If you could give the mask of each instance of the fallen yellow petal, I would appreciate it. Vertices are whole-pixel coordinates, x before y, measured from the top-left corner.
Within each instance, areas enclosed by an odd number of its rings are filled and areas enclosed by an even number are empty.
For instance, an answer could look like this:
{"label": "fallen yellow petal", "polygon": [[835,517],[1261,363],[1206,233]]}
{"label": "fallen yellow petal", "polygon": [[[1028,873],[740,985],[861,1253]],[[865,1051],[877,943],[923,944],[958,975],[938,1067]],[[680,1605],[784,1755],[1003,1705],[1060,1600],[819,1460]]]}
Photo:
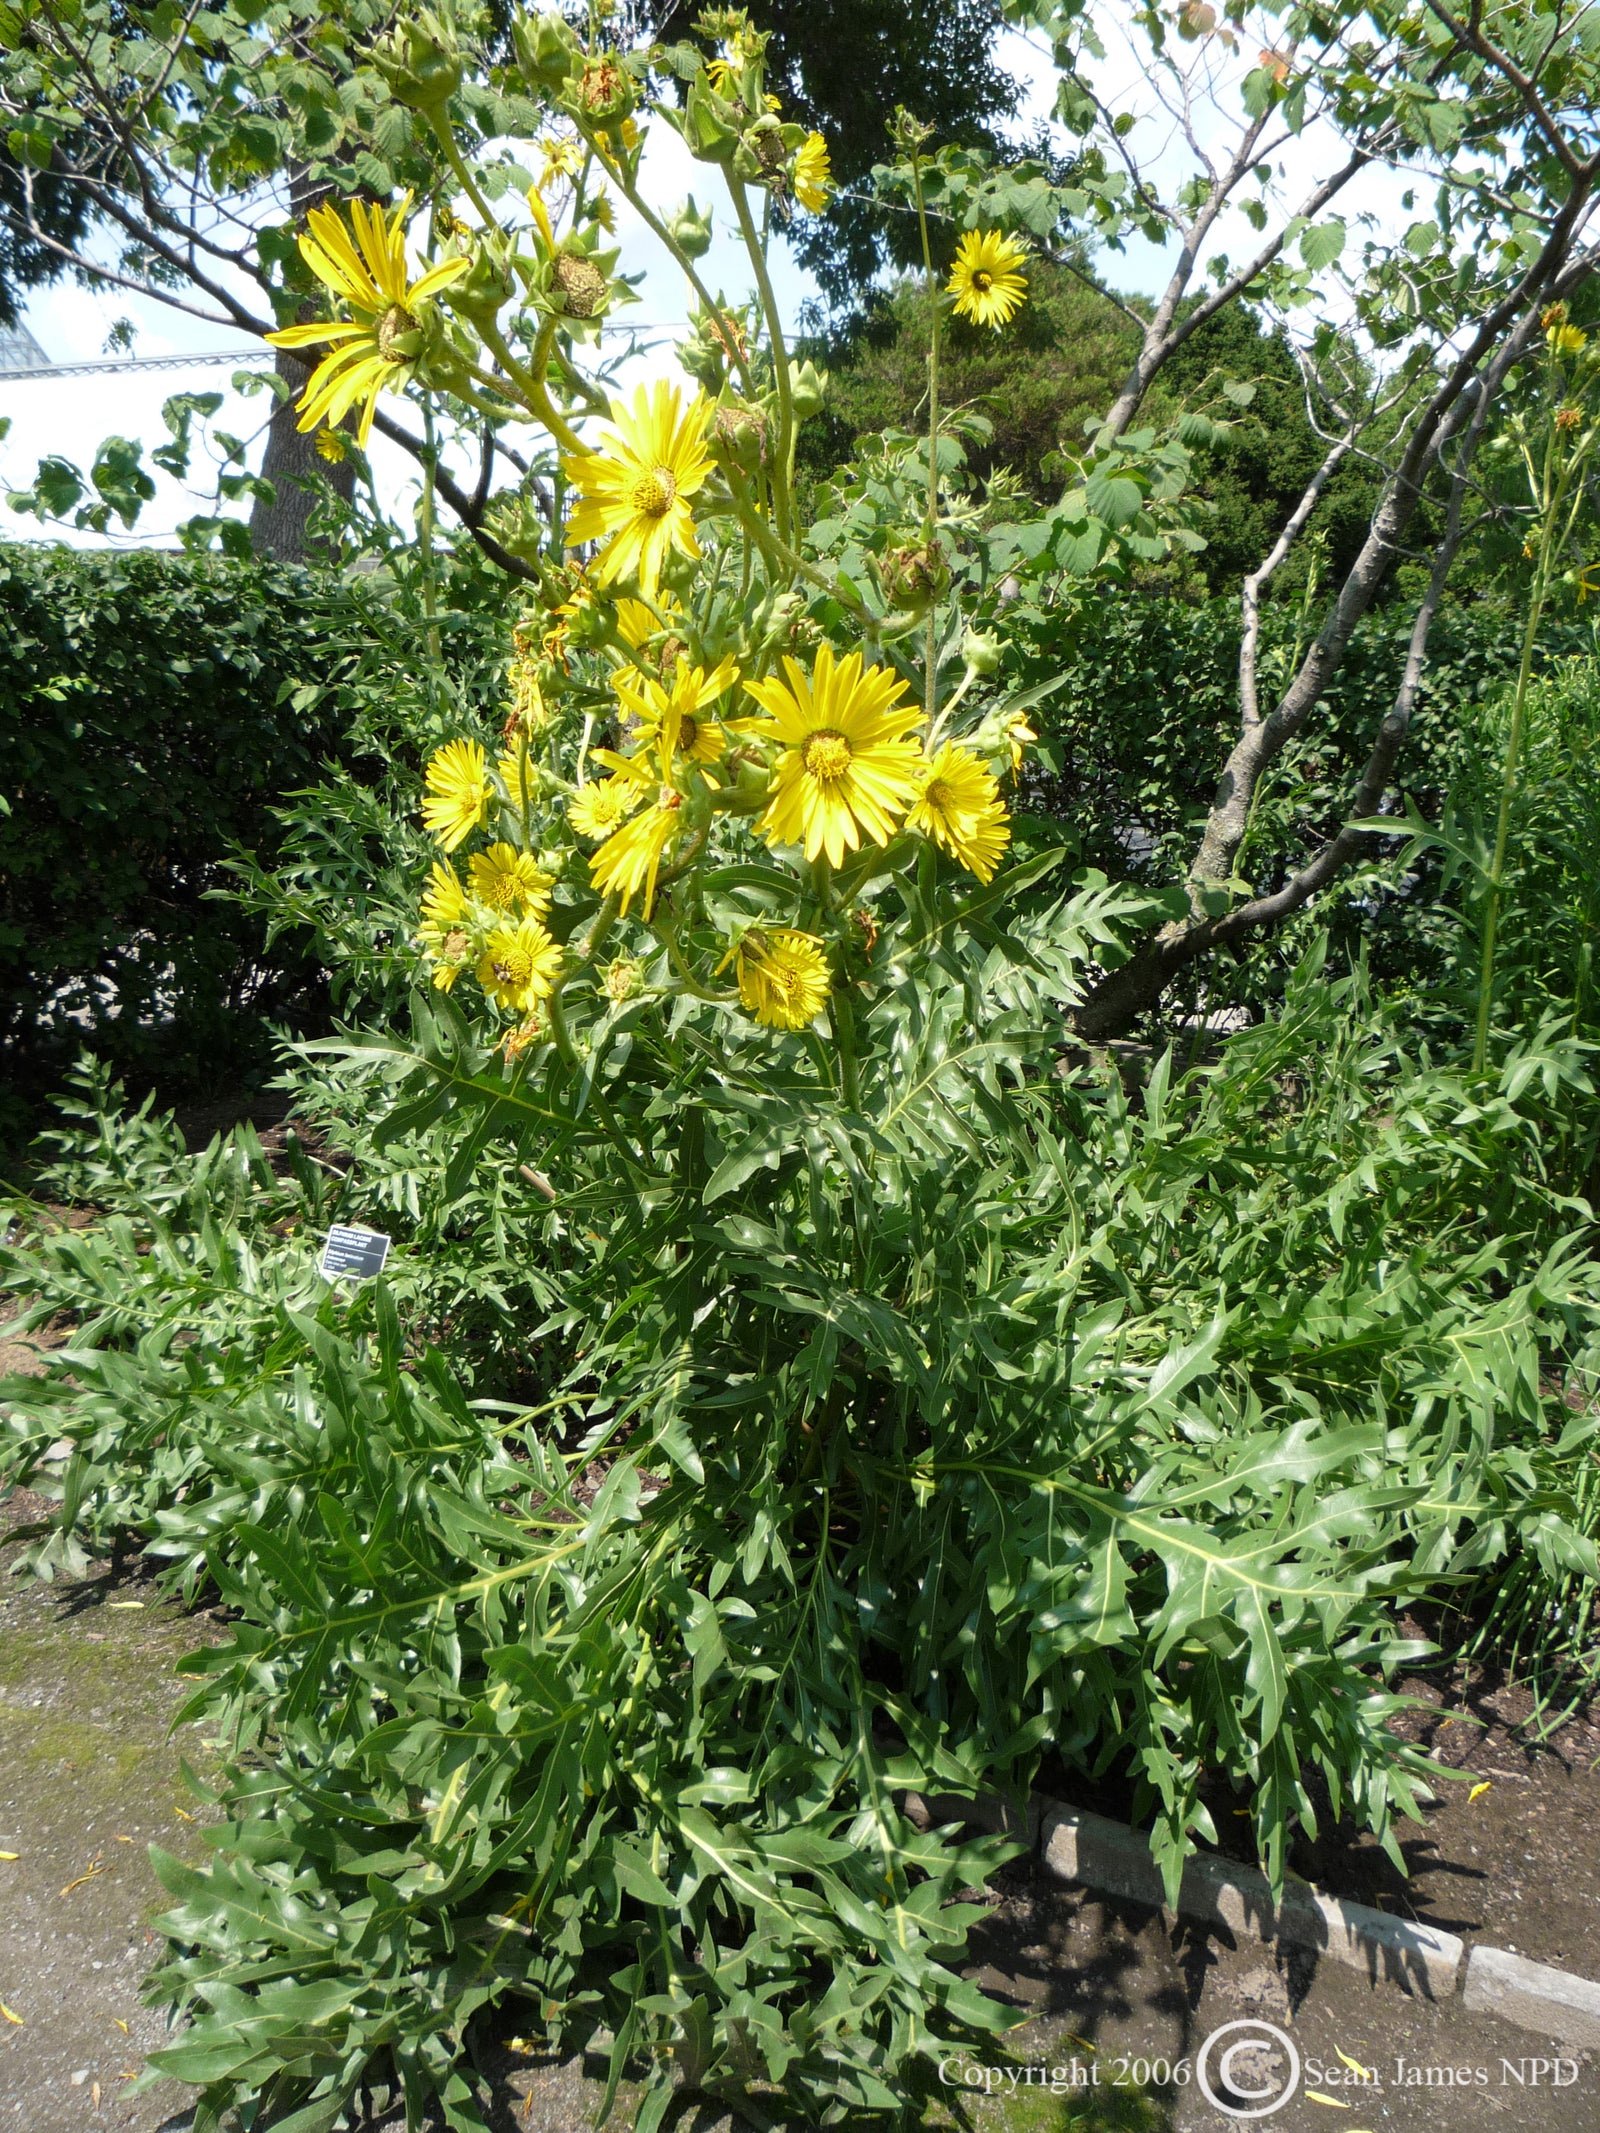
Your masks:
{"label": "fallen yellow petal", "polygon": [[1469,1790],[1468,1799],[1468,1804],[1471,1804],[1492,1789],[1492,1781],[1485,1780],[1478,1783]]}
{"label": "fallen yellow petal", "polygon": [[60,1892],[62,1897],[109,1870],[102,1859],[97,1857],[90,1865],[86,1872],[67,1884]]}
{"label": "fallen yellow petal", "polygon": [[24,2026],[23,2019],[1,2000],[0,2003],[0,2014],[6,2021],[15,2026]]}
{"label": "fallen yellow petal", "polygon": [[180,1808],[175,1808],[174,1811],[178,1816],[188,1822],[192,1822],[196,1819],[186,1811]]}
{"label": "fallen yellow petal", "polygon": [[1345,2053],[1342,2049],[1335,2047],[1337,2056],[1346,2067],[1366,2080],[1374,2080],[1376,2076],[1376,2068],[1368,2069],[1356,2059]]}
{"label": "fallen yellow petal", "polygon": [[1348,2103],[1317,2091],[1308,2089],[1303,2092],[1307,2099],[1327,2107],[1349,2110],[1352,2106]]}
{"label": "fallen yellow petal", "polygon": [[115,2024],[125,2035],[131,2035],[131,2031],[128,2022],[120,2018],[114,2018]]}
{"label": "fallen yellow petal", "polygon": [[18,1860],[20,1855],[16,1851],[0,1850],[0,1861],[14,1862]]}

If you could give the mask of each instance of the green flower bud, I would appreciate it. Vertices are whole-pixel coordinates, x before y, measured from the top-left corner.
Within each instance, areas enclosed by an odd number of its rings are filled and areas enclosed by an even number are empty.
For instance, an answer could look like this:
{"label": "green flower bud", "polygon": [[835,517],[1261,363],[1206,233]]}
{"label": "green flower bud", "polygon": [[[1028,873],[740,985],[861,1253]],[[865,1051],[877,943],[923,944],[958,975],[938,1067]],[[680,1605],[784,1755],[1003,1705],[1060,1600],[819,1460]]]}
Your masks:
{"label": "green flower bud", "polygon": [[729,399],[715,408],[707,441],[712,456],[720,462],[732,464],[748,472],[754,472],[766,462],[770,434],[768,420],[761,410],[737,399]]}
{"label": "green flower bud", "polygon": [[712,213],[709,208],[702,214],[697,208],[691,194],[667,223],[668,233],[684,254],[691,260],[700,259],[708,250],[712,240]]}
{"label": "green flower bud", "polygon": [[796,416],[803,419],[820,411],[825,401],[830,375],[825,371],[819,371],[809,359],[801,364],[790,363],[791,395]]}
{"label": "green flower bud", "polygon": [[895,607],[911,611],[925,608],[949,587],[949,571],[942,549],[934,543],[902,546],[889,551],[878,561],[878,573],[885,595]]}
{"label": "green flower bud", "polygon": [[519,69],[530,86],[559,91],[583,63],[583,52],[576,36],[564,19],[556,14],[544,14],[530,20],[520,15],[513,17],[511,31]]}
{"label": "green flower bud", "polygon": [[464,69],[453,26],[431,10],[424,10],[379,39],[372,50],[372,62],[398,102],[424,113],[440,111],[461,85]]}
{"label": "green flower bud", "polygon": [[962,642],[962,653],[967,670],[978,678],[992,677],[999,669],[1003,655],[1003,647],[998,636],[970,628],[965,632]]}
{"label": "green flower bud", "polygon": [[681,128],[684,138],[691,151],[698,159],[726,163],[733,159],[740,146],[738,131],[728,123],[721,113],[727,109],[709,88],[702,77],[690,83]]}
{"label": "green flower bud", "polygon": [[469,317],[481,315],[493,320],[510,300],[515,288],[508,243],[499,232],[475,232],[468,248],[472,263],[466,275],[450,285],[445,293],[452,309]]}

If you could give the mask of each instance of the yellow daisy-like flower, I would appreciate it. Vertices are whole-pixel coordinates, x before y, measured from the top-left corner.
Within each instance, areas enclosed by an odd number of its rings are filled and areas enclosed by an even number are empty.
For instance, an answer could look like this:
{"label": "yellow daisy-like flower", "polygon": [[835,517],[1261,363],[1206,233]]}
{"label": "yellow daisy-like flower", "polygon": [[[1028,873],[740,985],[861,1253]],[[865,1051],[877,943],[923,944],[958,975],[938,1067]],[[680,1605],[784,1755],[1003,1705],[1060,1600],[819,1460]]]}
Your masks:
{"label": "yellow daisy-like flower", "polygon": [[1017,240],[992,232],[973,232],[962,238],[947,286],[956,312],[979,326],[999,328],[1007,323],[1026,298],[1027,282],[1020,270],[1027,255]]}
{"label": "yellow daisy-like flower", "polygon": [[445,745],[431,758],[426,771],[422,818],[424,827],[439,839],[446,852],[453,852],[484,819],[491,797],[484,747],[476,741],[456,740]]}
{"label": "yellow daisy-like flower", "polygon": [[667,849],[676,837],[680,826],[681,799],[677,793],[664,787],[658,795],[656,803],[614,831],[590,858],[591,886],[602,895],[618,894],[621,914],[626,915],[633,897],[643,890],[643,914],[648,918],[653,903],[659,870]]}
{"label": "yellow daisy-like flower", "polygon": [[783,930],[747,935],[737,953],[737,979],[740,1002],[762,1025],[798,1030],[811,1023],[827,1004],[831,987],[831,976],[821,940],[800,931]]}
{"label": "yellow daisy-like flower", "polygon": [[887,667],[864,669],[859,650],[836,662],[831,645],[821,645],[811,677],[791,657],[784,660],[788,681],[746,682],[746,689],[769,714],[769,720],[742,722],[741,730],[782,745],[771,800],[756,828],[773,845],[803,843],[808,860],[825,851],[831,865],[840,866],[847,850],[858,849],[863,834],[880,845],[888,844],[900,817],[917,796],[920,750],[906,735],[920,722],[918,706],[901,702],[908,685]]}
{"label": "yellow daisy-like flower", "polygon": [[637,809],[644,795],[641,785],[630,777],[617,775],[604,778],[583,786],[567,809],[568,821],[578,834],[590,838],[607,838]]}
{"label": "yellow daisy-like flower", "polygon": [[742,64],[720,55],[706,61],[706,73],[711,86],[717,95],[730,98],[737,94]]}
{"label": "yellow daisy-like flower", "polygon": [[347,456],[347,441],[340,431],[324,427],[318,434],[315,441],[315,448],[320,458],[331,464],[342,464]]}
{"label": "yellow daisy-like flower", "polygon": [[538,182],[540,193],[547,191],[554,182],[576,179],[581,172],[588,151],[579,139],[549,135],[542,138],[539,144],[544,156],[544,164]]}
{"label": "yellow daisy-like flower", "polygon": [[322,423],[333,429],[358,401],[362,407],[356,442],[366,447],[379,392],[405,382],[422,345],[422,310],[438,293],[468,271],[470,260],[460,256],[438,262],[412,283],[408,277],[403,226],[413,198],[408,191],[386,221],[383,210],[358,199],[351,204],[354,238],[332,205],[312,208],[298,249],[315,275],[352,313],[349,319],[287,327],[266,336],[275,346],[298,348],[322,342],[339,343],[319,364],[301,396],[299,430],[308,432]]}
{"label": "yellow daisy-like flower", "polygon": [[604,539],[597,569],[601,583],[634,575],[647,600],[656,597],[661,567],[670,548],[693,560],[700,555],[689,499],[702,488],[713,466],[704,444],[709,409],[700,393],[684,411],[678,387],[659,380],[654,387],[640,386],[630,414],[621,401],[613,402],[613,432],[603,449],[564,461],[567,476],[582,495],[566,529],[568,546]]}
{"label": "yellow daisy-like flower", "polygon": [[680,753],[699,763],[717,762],[726,751],[727,737],[721,725],[700,716],[705,707],[724,695],[738,677],[734,660],[727,657],[710,673],[681,661],[674,672],[670,691],[651,676],[637,682],[620,674],[613,676],[612,686],[626,715],[636,723],[635,744],[640,754],[652,747],[659,749],[661,782],[672,783],[673,760]]}
{"label": "yellow daisy-like flower", "polygon": [[416,943],[433,966],[431,982],[435,988],[448,992],[454,984],[467,953],[467,898],[463,886],[449,862],[434,861],[427,886],[421,900],[421,920]]}
{"label": "yellow daisy-like flower", "polygon": [[538,919],[526,915],[514,925],[502,925],[489,934],[475,974],[486,993],[502,1008],[524,1016],[538,999],[549,996],[561,967],[562,951]]}
{"label": "yellow daisy-like flower", "polygon": [[919,795],[907,818],[907,826],[927,836],[987,885],[1010,838],[1009,818],[994,777],[972,753],[955,743],[946,743],[932,760],[924,762]]}
{"label": "yellow daisy-like flower", "polygon": [[500,912],[532,912],[542,916],[549,908],[551,883],[531,856],[502,841],[491,845],[486,851],[472,855],[469,865],[472,894],[481,902]]}
{"label": "yellow daisy-like flower", "polygon": [[833,191],[830,157],[826,141],[820,132],[812,131],[801,145],[796,155],[792,180],[794,193],[801,206],[811,212],[822,212],[826,207]]}
{"label": "yellow daisy-like flower", "polygon": [[1549,345],[1558,356],[1577,356],[1587,346],[1588,336],[1584,330],[1572,324],[1561,323],[1547,329],[1546,337]]}
{"label": "yellow daisy-like flower", "polygon": [[665,626],[671,626],[681,618],[679,606],[670,594],[663,593],[657,597],[654,610],[642,600],[626,596],[618,598],[615,604],[615,616],[618,632],[630,648],[637,651]]}

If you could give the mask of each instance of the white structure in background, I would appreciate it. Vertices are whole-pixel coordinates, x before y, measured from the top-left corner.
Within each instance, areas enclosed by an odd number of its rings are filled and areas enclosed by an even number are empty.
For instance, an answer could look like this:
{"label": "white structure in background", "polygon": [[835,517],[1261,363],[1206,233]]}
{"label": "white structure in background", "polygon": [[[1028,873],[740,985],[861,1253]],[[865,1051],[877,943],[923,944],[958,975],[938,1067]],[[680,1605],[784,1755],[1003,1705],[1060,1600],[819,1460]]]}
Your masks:
{"label": "white structure in background", "polygon": [[0,326],[0,373],[15,372],[48,371],[51,367],[47,357],[24,323],[20,321],[14,326]]}

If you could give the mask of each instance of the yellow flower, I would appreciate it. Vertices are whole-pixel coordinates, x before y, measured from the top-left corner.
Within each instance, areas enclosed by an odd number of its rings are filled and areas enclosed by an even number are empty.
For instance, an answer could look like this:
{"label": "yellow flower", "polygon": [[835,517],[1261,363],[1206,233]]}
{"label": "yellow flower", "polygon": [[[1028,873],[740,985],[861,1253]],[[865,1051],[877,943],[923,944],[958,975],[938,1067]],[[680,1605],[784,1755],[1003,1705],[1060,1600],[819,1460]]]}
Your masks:
{"label": "yellow flower", "polygon": [[584,785],[567,809],[568,821],[578,834],[591,838],[607,838],[638,807],[643,796],[643,789],[634,779],[622,776],[612,776]]}
{"label": "yellow flower", "polygon": [[1574,325],[1561,323],[1547,329],[1546,335],[1547,343],[1557,356],[1575,356],[1581,353],[1587,344],[1588,336],[1584,330]]}
{"label": "yellow flower", "polygon": [[621,675],[613,676],[613,688],[626,715],[636,723],[634,745],[641,756],[650,746],[659,749],[661,782],[671,783],[674,759],[679,752],[700,763],[716,762],[726,752],[726,734],[719,724],[700,716],[705,707],[727,692],[737,678],[737,668],[731,658],[725,658],[711,673],[680,660],[674,672],[670,691],[651,676],[637,683]]}
{"label": "yellow flower", "polygon": [[737,956],[737,978],[740,1003],[763,1025],[798,1030],[812,1022],[828,1002],[831,980],[822,942],[799,931],[781,930],[766,934],[752,932],[741,942]]}
{"label": "yellow flower", "polygon": [[652,907],[659,870],[668,845],[674,840],[679,830],[681,801],[677,792],[664,788],[658,795],[655,804],[614,831],[590,858],[591,884],[598,893],[619,896],[621,913],[625,915],[634,896],[644,889],[643,912],[647,918]]}
{"label": "yellow flower", "polygon": [[503,840],[472,856],[469,863],[472,893],[479,901],[500,912],[531,911],[542,916],[550,904],[550,882],[530,855],[517,851]]}
{"label": "yellow flower", "polygon": [[434,861],[421,904],[421,922],[416,942],[432,965],[432,986],[447,992],[453,986],[464,961],[468,943],[466,930],[467,900],[463,885],[448,862]]}
{"label": "yellow flower", "polygon": [[956,312],[978,325],[999,328],[1009,321],[1026,297],[1027,283],[1020,270],[1026,255],[1018,241],[994,232],[969,232],[962,238],[947,286]]}
{"label": "yellow flower", "polygon": [[545,160],[538,182],[538,189],[542,194],[556,181],[575,179],[581,172],[587,154],[581,140],[550,135],[542,138],[539,144]]}
{"label": "yellow flower", "polygon": [[801,206],[812,212],[821,212],[826,208],[833,189],[829,153],[825,137],[813,130],[797,151],[793,175],[793,191]]}
{"label": "yellow flower", "polygon": [[475,973],[485,992],[501,1007],[524,1016],[537,1000],[549,995],[562,961],[562,950],[536,918],[524,916],[513,926],[501,926],[490,933]]}
{"label": "yellow flower", "polygon": [[406,383],[422,344],[420,308],[469,269],[469,259],[457,256],[437,263],[412,283],[408,279],[403,226],[413,195],[406,193],[387,222],[381,209],[358,199],[350,205],[355,241],[332,205],[310,209],[307,232],[298,239],[302,257],[324,285],[343,301],[353,316],[346,320],[292,326],[267,335],[273,344],[292,349],[326,341],[339,343],[319,364],[300,399],[300,431],[337,426],[353,405],[363,404],[356,441],[365,448],[380,391]]}
{"label": "yellow flower", "polygon": [[706,73],[711,86],[717,95],[729,98],[737,95],[741,65],[724,56],[717,56],[706,62]]}
{"label": "yellow flower", "polygon": [[918,799],[907,817],[907,826],[927,836],[987,885],[1010,838],[1009,819],[993,776],[973,754],[957,744],[946,743],[932,760],[923,763]]}
{"label": "yellow flower", "polygon": [[631,649],[639,650],[656,634],[679,619],[678,603],[668,594],[660,594],[656,602],[656,611],[639,599],[623,596],[615,602],[615,616],[618,632]]}
{"label": "yellow flower", "polygon": [[663,380],[652,388],[640,386],[630,414],[621,401],[613,402],[614,431],[604,449],[566,460],[566,473],[582,495],[566,530],[569,547],[602,538],[607,543],[598,562],[601,583],[635,575],[647,600],[656,597],[662,563],[671,547],[692,560],[700,555],[689,499],[704,485],[713,465],[704,447],[708,407],[701,394],[680,414],[680,389]]}
{"label": "yellow flower", "polygon": [[1026,715],[1020,712],[1012,714],[1004,720],[1003,729],[1009,749],[1011,768],[1013,779],[1019,773],[1024,753],[1027,747],[1037,741],[1038,733],[1028,722]]}
{"label": "yellow flower", "polygon": [[917,796],[918,745],[904,738],[921,718],[917,705],[900,703],[908,685],[886,667],[864,670],[859,651],[836,663],[831,645],[822,644],[811,677],[791,657],[784,660],[788,681],[746,682],[747,691],[769,714],[769,720],[742,722],[741,730],[782,744],[770,804],[756,827],[771,845],[803,842],[808,860],[824,851],[834,867],[866,837],[887,845],[899,817]]}
{"label": "yellow flower", "polygon": [[347,456],[347,441],[340,431],[324,427],[317,435],[315,448],[320,458],[331,464],[342,464]]}
{"label": "yellow flower", "polygon": [[427,766],[422,814],[423,826],[440,841],[447,853],[455,850],[484,819],[491,796],[484,748],[476,741],[453,740],[435,754]]}

